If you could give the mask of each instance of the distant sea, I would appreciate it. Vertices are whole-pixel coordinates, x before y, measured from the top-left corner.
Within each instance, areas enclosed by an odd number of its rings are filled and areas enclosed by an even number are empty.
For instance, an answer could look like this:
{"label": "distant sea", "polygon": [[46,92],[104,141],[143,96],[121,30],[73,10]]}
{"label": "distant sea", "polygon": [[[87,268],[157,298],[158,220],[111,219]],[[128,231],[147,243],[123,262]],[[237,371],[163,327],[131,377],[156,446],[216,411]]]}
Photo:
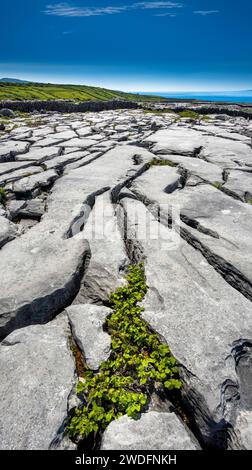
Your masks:
{"label": "distant sea", "polygon": [[252,103],[252,90],[242,92],[214,92],[216,93],[208,92],[166,92],[145,92],[140,94],[160,96],[168,98],[176,99],[193,99],[206,101],[219,102],[225,102],[248,103]]}

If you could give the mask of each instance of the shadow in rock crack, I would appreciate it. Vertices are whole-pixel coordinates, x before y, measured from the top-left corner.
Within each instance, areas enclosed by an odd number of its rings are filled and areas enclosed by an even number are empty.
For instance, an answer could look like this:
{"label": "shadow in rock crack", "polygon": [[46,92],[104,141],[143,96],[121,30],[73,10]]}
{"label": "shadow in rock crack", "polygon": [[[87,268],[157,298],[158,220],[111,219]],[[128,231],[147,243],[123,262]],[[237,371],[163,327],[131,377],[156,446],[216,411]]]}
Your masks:
{"label": "shadow in rock crack", "polygon": [[97,195],[98,196],[102,194],[110,189],[110,187],[106,186],[90,194],[83,203],[83,204],[79,213],[74,219],[71,223],[70,226],[65,235],[64,238],[68,239],[73,237],[82,231],[87,221],[91,211],[95,203],[95,199]]}
{"label": "shadow in rock crack", "polygon": [[235,361],[236,371],[239,383],[240,405],[241,409],[252,411],[252,396],[251,392],[252,386],[252,341],[247,339],[240,339],[233,344],[232,355]]}

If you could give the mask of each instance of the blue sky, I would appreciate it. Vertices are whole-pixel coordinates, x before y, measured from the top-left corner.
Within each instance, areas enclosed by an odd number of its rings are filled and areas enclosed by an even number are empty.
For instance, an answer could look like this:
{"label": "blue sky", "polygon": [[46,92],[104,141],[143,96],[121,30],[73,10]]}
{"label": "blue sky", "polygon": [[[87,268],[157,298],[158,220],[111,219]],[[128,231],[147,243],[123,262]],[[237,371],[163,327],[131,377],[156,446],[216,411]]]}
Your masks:
{"label": "blue sky", "polygon": [[252,8],[252,0],[187,0],[179,2],[175,1],[89,0],[1,0],[0,59],[0,77],[14,77],[46,82],[63,83],[80,83],[134,91],[202,91],[252,89],[252,30],[251,26]]}

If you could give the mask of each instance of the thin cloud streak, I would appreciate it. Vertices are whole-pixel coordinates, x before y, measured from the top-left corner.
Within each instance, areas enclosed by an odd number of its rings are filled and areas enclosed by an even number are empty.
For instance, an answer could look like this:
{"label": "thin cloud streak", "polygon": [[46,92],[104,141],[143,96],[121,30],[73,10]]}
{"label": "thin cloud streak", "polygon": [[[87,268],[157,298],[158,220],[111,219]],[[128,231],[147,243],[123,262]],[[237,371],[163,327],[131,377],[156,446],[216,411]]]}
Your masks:
{"label": "thin cloud streak", "polygon": [[161,2],[163,1],[159,2],[160,1],[156,2],[144,2],[134,3],[132,6],[132,8],[148,9],[163,9],[182,8],[184,5],[182,3],[166,2],[167,1]]}
{"label": "thin cloud streak", "polygon": [[160,2],[157,2],[140,2],[134,3],[130,5],[114,6],[96,7],[84,7],[72,6],[68,3],[58,3],[53,5],[51,4],[46,6],[46,10],[43,11],[46,15],[68,17],[85,17],[100,16],[118,14],[128,11],[133,10],[143,10],[164,9],[168,9],[183,8],[183,3],[168,2],[164,1]]}
{"label": "thin cloud streak", "polygon": [[154,14],[153,16],[160,17],[174,17],[178,16],[176,14],[168,13],[156,13],[158,14]]}
{"label": "thin cloud streak", "polygon": [[194,11],[194,14],[197,14],[203,16],[207,16],[212,14],[216,14],[219,13],[219,10],[202,10],[198,11]]}

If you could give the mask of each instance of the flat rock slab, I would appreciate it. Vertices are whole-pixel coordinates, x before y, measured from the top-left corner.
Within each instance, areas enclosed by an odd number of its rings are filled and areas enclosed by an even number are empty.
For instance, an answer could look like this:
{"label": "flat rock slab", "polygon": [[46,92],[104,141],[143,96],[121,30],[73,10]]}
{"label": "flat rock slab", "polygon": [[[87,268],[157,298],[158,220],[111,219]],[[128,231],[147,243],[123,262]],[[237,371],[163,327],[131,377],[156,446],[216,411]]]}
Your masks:
{"label": "flat rock slab", "polygon": [[230,129],[227,127],[223,129],[219,126],[213,125],[205,125],[207,124],[203,125],[205,126],[199,125],[194,126],[194,128],[204,133],[211,134],[215,135],[215,136],[224,138],[236,141],[240,141],[245,143],[250,144],[251,140],[248,136],[240,134],[236,132],[234,132],[232,128]]}
{"label": "flat rock slab", "polygon": [[0,362],[1,372],[0,395],[0,450],[44,450],[49,449],[51,443],[67,415],[67,407],[68,397],[74,385],[75,379],[75,367],[73,357],[69,347],[68,340],[69,331],[66,318],[60,317],[46,325],[33,325],[16,331],[9,335],[0,345]]}
{"label": "flat rock slab", "polygon": [[23,126],[21,125],[20,127],[14,128],[15,129],[11,130],[10,135],[13,136],[15,135],[16,136],[30,132],[32,132],[31,128],[27,126]]}
{"label": "flat rock slab", "polygon": [[124,244],[117,220],[115,208],[111,202],[111,194],[108,192],[96,197],[95,204],[93,209],[84,228],[83,235],[88,241],[91,249],[91,260],[84,278],[79,292],[73,303],[95,302],[102,303],[107,302],[110,295],[117,288],[124,283],[123,268],[129,261],[126,254]]}
{"label": "flat rock slab", "polygon": [[6,173],[0,176],[0,184],[3,185],[9,184],[9,183],[17,181],[21,179],[29,177],[32,175],[34,175],[43,171],[41,167],[37,166],[32,166],[32,165],[27,167],[16,170],[9,173]]}
{"label": "flat rock slab", "polygon": [[[127,238],[134,248],[134,255],[140,254],[140,260],[144,258],[145,264],[146,281],[149,289],[144,301],[143,317],[167,342],[172,352],[182,366],[180,370],[185,385],[182,390],[191,406],[196,421],[204,439],[208,442],[214,440],[219,430],[225,428],[225,423],[230,423],[235,429],[235,409],[239,404],[239,400],[226,406],[229,400],[229,394],[232,390],[239,394],[249,385],[244,386],[240,381],[240,377],[236,370],[236,342],[242,338],[240,346],[243,351],[246,341],[251,341],[252,322],[250,301],[228,284],[206,261],[202,254],[182,240],[177,233],[160,224],[140,202],[129,198],[123,198],[122,203],[127,215]],[[149,227],[147,234],[142,228]],[[240,402],[241,409],[245,406]]]}
{"label": "flat rock slab", "polygon": [[132,184],[133,190],[150,200],[159,204],[168,205],[181,214],[182,220],[187,222],[186,229],[195,239],[199,240],[208,251],[206,255],[208,259],[214,258],[217,267],[229,276],[231,283],[252,299],[252,261],[246,254],[252,252],[252,241],[251,237],[252,223],[252,206],[235,199],[225,194],[211,185],[203,184],[193,187],[186,187],[169,195],[164,192],[165,185],[162,167],[156,167],[155,185],[152,176],[152,169],[141,176]]}
{"label": "flat rock slab", "polygon": [[93,145],[97,143],[95,142],[97,141],[89,139],[73,138],[70,140],[65,141],[60,144],[60,147],[76,147],[80,148],[85,149],[92,146]]}
{"label": "flat rock slab", "polygon": [[217,164],[224,168],[233,165],[245,165],[252,166],[252,150],[250,146],[244,143],[232,141],[224,139],[217,137],[207,137],[200,152],[199,157],[204,159],[211,163]]}
{"label": "flat rock slab", "polygon": [[72,152],[65,155],[61,155],[48,161],[44,162],[43,166],[48,170],[54,168],[62,168],[68,164],[72,163],[79,160],[89,154],[88,152],[82,151]]}
{"label": "flat rock slab", "polygon": [[236,423],[236,427],[235,430],[240,440],[243,444],[243,448],[246,450],[252,450],[252,412],[248,410],[244,410],[239,413]]}
{"label": "flat rock slab", "polygon": [[173,154],[193,156],[196,152],[197,153],[203,144],[204,138],[201,133],[188,128],[184,128],[182,129],[174,126],[167,129],[163,129],[158,131],[147,138],[143,141],[154,145],[152,147],[152,152],[156,154]]}
{"label": "flat rock slab", "polygon": [[87,126],[83,127],[79,127],[76,129],[76,133],[77,133],[79,137],[84,137],[88,136],[93,133],[92,132],[91,126]]}
{"label": "flat rock slab", "polygon": [[[132,188],[137,195],[143,196],[153,202],[157,201],[161,204],[168,204],[168,194],[173,192],[181,186],[180,184],[181,176],[178,171],[178,169],[170,166],[152,166],[148,171],[144,173],[132,183]],[[151,191],[146,190],[147,186],[149,190],[150,180],[151,182]],[[147,197],[147,192],[149,193]]]}
{"label": "flat rock slab", "polygon": [[[47,229],[59,231],[64,236],[71,236],[71,232],[79,230],[85,220],[87,208],[84,204],[90,205],[95,196],[110,188],[118,188],[118,190],[139,173],[143,171],[147,164],[154,156],[144,148],[124,145],[119,148],[114,149],[107,152],[87,165],[69,171],[55,183],[48,200],[48,209],[43,219],[43,224]],[[139,156],[142,163],[136,164],[134,159],[135,155]],[[74,227],[69,229],[70,224]]]}
{"label": "flat rock slab", "polygon": [[26,142],[20,141],[9,140],[1,143],[0,152],[0,162],[8,161],[12,159],[16,155],[25,153],[28,151],[30,144]]}
{"label": "flat rock slab", "polygon": [[2,248],[0,260],[0,270],[5,273],[1,280],[0,293],[0,338],[4,337],[14,329],[29,325],[48,321],[69,304],[77,293],[84,270],[85,261],[89,255],[89,249],[86,241],[82,238],[77,236],[70,239],[62,239],[59,235],[46,230],[41,223],[30,229],[25,235],[14,240]]}
{"label": "flat rock slab", "polygon": [[200,448],[194,439],[174,413],[167,413],[151,411],[147,413],[143,413],[139,420],[133,420],[126,415],[112,422],[105,431],[102,439],[101,450],[189,450],[196,450]]}
{"label": "flat rock slab", "polygon": [[11,222],[5,217],[4,216],[0,216],[0,248],[1,248],[7,243],[15,238],[17,234],[18,230],[17,226]]}
{"label": "flat rock slab", "polygon": [[33,131],[33,136],[36,137],[43,137],[48,135],[49,134],[54,134],[55,132],[53,128],[53,127],[48,126],[44,126],[44,127],[35,128]]}
{"label": "flat rock slab", "polygon": [[110,335],[103,330],[103,326],[108,315],[112,313],[112,310],[106,307],[87,304],[82,304],[78,305],[72,305],[66,309],[74,338],[76,342],[81,350],[88,367],[93,370],[98,370],[101,363],[107,360],[110,354],[110,348],[111,340]]}
{"label": "flat rock slab", "polygon": [[86,155],[79,159],[77,159],[71,163],[67,163],[64,167],[64,174],[66,174],[70,171],[77,168],[88,165],[90,163],[94,160],[102,155],[102,152],[91,152],[93,153],[86,152],[82,152],[83,155]]}
{"label": "flat rock slab", "polygon": [[228,192],[232,195],[236,196],[244,201],[251,199],[252,203],[252,173],[247,172],[243,171],[230,170],[228,173],[228,177],[227,181],[224,185],[223,189]]}
{"label": "flat rock slab", "polygon": [[13,162],[8,162],[0,163],[0,176],[1,176],[7,173],[10,173],[17,170],[27,167],[31,165],[31,162],[17,162],[11,161]]}
{"label": "flat rock slab", "polygon": [[57,145],[65,140],[62,138],[57,138],[50,135],[51,136],[47,137],[38,140],[36,141],[35,139],[35,143],[33,145],[34,149],[36,147],[48,147]]}
{"label": "flat rock slab", "polygon": [[56,133],[52,135],[52,138],[58,139],[67,140],[74,138],[78,137],[77,136],[76,132],[72,130],[67,130],[60,132],[56,132]]}
{"label": "flat rock slab", "polygon": [[66,154],[71,153],[76,152],[82,150],[78,147],[67,147],[69,148],[64,148],[63,153],[64,155],[68,155]]}
{"label": "flat rock slab", "polygon": [[166,160],[166,159],[179,166],[179,168],[184,169],[188,171],[189,175],[193,175],[198,177],[205,181],[214,182],[223,182],[222,173],[223,173],[223,169],[217,165],[210,163],[198,158],[194,158],[186,156],[174,155],[160,155],[158,158]]}
{"label": "flat rock slab", "polygon": [[32,161],[37,163],[41,163],[46,160],[51,159],[59,155],[61,151],[59,147],[41,148],[36,148],[32,147],[28,153],[24,155],[17,156],[16,159],[17,161],[21,161],[25,160]]}
{"label": "flat rock slab", "polygon": [[10,189],[15,193],[22,194],[29,193],[33,191],[38,188],[44,188],[48,186],[54,182],[58,177],[58,173],[54,170],[49,170],[47,171],[43,171],[37,174],[20,179],[12,184]]}

